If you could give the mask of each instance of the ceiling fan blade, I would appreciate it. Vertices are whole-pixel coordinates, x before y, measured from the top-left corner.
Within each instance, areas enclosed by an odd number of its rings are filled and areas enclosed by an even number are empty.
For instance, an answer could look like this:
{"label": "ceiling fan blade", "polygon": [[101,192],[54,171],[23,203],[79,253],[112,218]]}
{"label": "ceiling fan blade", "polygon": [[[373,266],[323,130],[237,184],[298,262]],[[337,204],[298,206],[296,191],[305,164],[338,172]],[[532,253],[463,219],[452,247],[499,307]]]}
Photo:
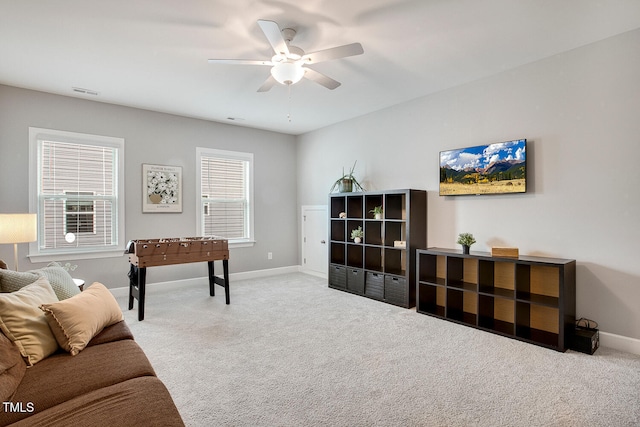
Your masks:
{"label": "ceiling fan blade", "polygon": [[327,76],[312,69],[307,67],[302,67],[305,71],[304,77],[317,83],[331,90],[335,89],[341,85],[341,83]]}
{"label": "ceiling fan blade", "polygon": [[268,79],[264,82],[257,92],[266,92],[270,90],[277,82],[274,77],[270,75]]}
{"label": "ceiling fan blade", "polygon": [[283,37],[280,29],[277,23],[273,21],[265,20],[257,20],[258,24],[262,30],[275,52],[277,54],[283,54],[287,57],[289,54],[289,50],[286,42]]}
{"label": "ceiling fan blade", "polygon": [[354,43],[350,44],[309,53],[303,56],[302,59],[305,63],[312,64],[341,58],[363,54],[364,52],[362,45],[359,43]]}
{"label": "ceiling fan blade", "polygon": [[272,61],[256,60],[232,59],[209,59],[208,62],[211,63],[223,64],[242,65],[273,65]]}

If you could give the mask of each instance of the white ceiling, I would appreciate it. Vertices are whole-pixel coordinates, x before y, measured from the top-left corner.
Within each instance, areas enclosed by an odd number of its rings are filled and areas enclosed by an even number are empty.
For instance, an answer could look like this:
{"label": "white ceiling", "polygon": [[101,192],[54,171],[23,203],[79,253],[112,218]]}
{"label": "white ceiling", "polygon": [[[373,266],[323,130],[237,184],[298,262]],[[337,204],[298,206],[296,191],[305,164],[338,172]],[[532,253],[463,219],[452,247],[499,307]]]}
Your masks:
{"label": "white ceiling", "polygon": [[[4,84],[99,101],[281,132],[296,135],[478,79],[640,27],[640,0],[173,0],[28,0],[0,0],[0,84]],[[208,64],[207,58],[271,59],[273,51],[256,22],[260,19],[275,20],[281,28],[292,27],[298,32],[292,44],[310,52],[359,41],[363,46],[365,54],[314,65],[315,69],[343,83],[333,91],[305,79],[290,88],[278,85],[265,94],[256,91],[269,75],[269,68],[264,66]],[[72,86],[99,92],[97,96],[76,94]]]}

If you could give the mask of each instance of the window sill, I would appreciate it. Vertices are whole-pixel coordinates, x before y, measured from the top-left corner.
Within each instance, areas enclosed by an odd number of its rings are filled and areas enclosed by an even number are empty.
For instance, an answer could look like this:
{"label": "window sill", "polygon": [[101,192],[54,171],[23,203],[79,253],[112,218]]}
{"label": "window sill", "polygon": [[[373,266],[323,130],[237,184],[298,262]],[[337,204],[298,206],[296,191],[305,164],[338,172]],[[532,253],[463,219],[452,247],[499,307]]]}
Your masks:
{"label": "window sill", "polygon": [[110,258],[121,257],[125,254],[123,249],[111,249],[113,250],[93,251],[89,252],[83,251],[82,252],[76,251],[69,251],[52,253],[36,254],[27,254],[30,261],[34,263],[41,262],[65,261],[70,260],[93,259]]}
{"label": "window sill", "polygon": [[253,240],[228,240],[228,245],[229,249],[234,248],[252,247],[257,243]]}

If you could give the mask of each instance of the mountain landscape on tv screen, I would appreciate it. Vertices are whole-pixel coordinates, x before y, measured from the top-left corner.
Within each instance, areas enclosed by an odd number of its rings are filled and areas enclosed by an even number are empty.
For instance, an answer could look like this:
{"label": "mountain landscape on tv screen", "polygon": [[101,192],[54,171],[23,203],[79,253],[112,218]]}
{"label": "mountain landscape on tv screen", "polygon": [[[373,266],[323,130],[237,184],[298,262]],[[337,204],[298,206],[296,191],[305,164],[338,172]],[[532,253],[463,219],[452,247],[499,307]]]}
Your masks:
{"label": "mountain landscape on tv screen", "polygon": [[526,139],[456,150],[445,151],[440,153],[440,195],[488,194],[521,193],[526,191]]}

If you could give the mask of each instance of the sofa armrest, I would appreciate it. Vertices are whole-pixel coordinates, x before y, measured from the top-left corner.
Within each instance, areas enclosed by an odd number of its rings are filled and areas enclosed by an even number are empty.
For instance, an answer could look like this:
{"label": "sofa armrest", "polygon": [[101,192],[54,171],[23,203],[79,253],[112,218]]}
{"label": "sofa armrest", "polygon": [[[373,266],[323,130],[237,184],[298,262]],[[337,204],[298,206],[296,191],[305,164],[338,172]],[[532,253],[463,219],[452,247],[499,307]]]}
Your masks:
{"label": "sofa armrest", "polygon": [[94,337],[92,339],[87,345],[87,347],[126,339],[134,339],[133,335],[124,320],[123,320],[104,329]]}

